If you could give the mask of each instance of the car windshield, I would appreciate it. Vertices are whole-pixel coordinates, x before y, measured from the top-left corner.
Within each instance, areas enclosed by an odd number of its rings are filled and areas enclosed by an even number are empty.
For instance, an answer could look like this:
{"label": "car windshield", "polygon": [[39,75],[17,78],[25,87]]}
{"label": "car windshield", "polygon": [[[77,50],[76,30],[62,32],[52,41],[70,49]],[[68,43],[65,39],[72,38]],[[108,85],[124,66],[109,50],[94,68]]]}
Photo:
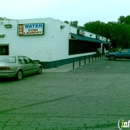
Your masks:
{"label": "car windshield", "polygon": [[14,56],[0,56],[0,62],[13,63],[17,62],[16,61],[16,57]]}

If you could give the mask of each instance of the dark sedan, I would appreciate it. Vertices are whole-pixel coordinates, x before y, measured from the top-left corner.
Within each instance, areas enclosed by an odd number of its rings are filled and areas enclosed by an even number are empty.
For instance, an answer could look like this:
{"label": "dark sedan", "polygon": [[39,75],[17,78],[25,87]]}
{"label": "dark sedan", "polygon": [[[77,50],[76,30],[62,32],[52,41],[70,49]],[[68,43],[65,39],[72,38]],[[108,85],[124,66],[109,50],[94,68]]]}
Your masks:
{"label": "dark sedan", "polygon": [[121,50],[117,52],[108,52],[106,55],[106,57],[110,59],[111,60],[115,60],[117,58],[124,58],[129,59],[130,57],[130,49],[125,49]]}

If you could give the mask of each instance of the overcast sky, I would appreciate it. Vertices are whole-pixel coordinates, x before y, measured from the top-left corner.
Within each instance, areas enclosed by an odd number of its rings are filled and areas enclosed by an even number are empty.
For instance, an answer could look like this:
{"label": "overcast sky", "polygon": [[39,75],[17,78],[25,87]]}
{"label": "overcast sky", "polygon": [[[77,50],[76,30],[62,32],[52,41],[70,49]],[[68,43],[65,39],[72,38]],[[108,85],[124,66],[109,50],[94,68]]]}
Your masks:
{"label": "overcast sky", "polygon": [[116,22],[121,15],[125,16],[130,15],[130,0],[1,0],[0,3],[0,17],[4,17],[12,19],[21,19],[40,18],[46,18],[50,17],[62,21],[68,20],[66,21],[73,21],[77,20],[81,26],[87,22],[90,22],[99,20],[103,22],[114,21]]}

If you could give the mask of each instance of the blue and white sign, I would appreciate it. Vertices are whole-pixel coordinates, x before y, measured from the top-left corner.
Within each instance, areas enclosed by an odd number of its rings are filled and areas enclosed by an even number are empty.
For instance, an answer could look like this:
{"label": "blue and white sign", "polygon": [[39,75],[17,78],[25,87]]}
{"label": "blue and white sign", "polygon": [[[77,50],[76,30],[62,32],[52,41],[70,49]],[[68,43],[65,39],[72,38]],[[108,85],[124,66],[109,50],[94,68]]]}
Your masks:
{"label": "blue and white sign", "polygon": [[18,35],[22,36],[29,35],[43,35],[44,33],[44,23],[30,23],[28,24],[19,24],[18,27]]}

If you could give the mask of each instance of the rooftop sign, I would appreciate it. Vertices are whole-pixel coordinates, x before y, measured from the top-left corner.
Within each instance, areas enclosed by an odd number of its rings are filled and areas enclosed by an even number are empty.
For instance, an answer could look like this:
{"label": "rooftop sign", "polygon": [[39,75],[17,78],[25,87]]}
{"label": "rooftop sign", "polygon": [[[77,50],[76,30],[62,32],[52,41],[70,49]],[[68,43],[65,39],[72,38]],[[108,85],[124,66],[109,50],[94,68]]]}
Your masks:
{"label": "rooftop sign", "polygon": [[44,33],[44,23],[31,23],[27,24],[18,24],[18,35],[21,36],[37,35],[43,35]]}

